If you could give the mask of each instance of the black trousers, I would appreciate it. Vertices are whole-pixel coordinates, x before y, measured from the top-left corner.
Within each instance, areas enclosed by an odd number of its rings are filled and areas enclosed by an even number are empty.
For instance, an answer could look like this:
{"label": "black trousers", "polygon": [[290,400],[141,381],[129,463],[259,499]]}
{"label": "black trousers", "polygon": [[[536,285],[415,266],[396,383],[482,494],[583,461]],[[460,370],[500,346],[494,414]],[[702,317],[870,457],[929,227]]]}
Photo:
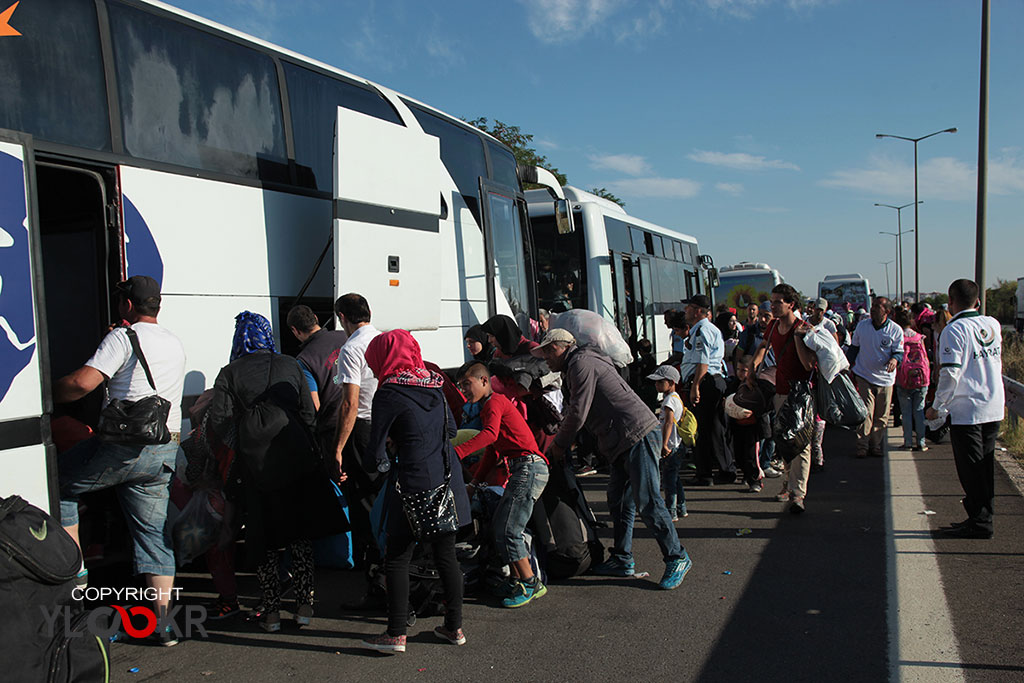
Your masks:
{"label": "black trousers", "polygon": [[760,480],[761,470],[758,462],[756,448],[760,432],[758,424],[746,425],[737,424],[734,420],[730,420],[730,429],[732,434],[734,455],[738,465],[742,468],[745,483],[750,486]]}
{"label": "black trousers", "polygon": [[725,388],[725,380],[720,376],[707,373],[699,384],[700,402],[692,408],[697,421],[697,435],[695,451],[696,473],[698,479],[711,479],[716,463],[722,474],[736,472],[730,451],[726,448],[722,410],[723,396]]}
{"label": "black trousers", "polygon": [[341,486],[348,503],[353,546],[353,557],[357,567],[363,567],[370,563],[376,563],[380,557],[371,529],[370,512],[383,480],[379,473],[368,473],[362,466],[362,454],[367,450],[370,433],[370,420],[357,419],[343,452],[344,467],[348,478]]}
{"label": "black trousers", "polygon": [[976,425],[952,425],[950,429],[950,438],[959,479],[965,494],[963,504],[968,516],[968,523],[974,529],[993,532],[994,496],[994,451],[1000,423],[995,421]]}
{"label": "black trousers", "polygon": [[[411,535],[388,535],[386,554],[386,571],[388,614],[388,635],[393,636],[406,635],[408,626],[410,585],[410,563],[416,543]],[[456,533],[450,533],[429,542],[433,558],[442,582],[445,599],[444,626],[453,631],[462,627],[463,574],[457,559],[455,548]]]}

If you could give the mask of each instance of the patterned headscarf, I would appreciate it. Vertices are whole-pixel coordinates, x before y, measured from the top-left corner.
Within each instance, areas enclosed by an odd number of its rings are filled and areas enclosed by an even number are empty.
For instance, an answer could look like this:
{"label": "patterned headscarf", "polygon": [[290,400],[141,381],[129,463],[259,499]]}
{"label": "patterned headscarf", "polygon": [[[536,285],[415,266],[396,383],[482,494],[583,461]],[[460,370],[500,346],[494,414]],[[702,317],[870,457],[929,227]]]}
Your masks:
{"label": "patterned headscarf", "polygon": [[270,323],[264,316],[248,311],[244,311],[236,316],[236,323],[230,358],[231,361],[259,350],[268,350],[276,353],[273,331]]}

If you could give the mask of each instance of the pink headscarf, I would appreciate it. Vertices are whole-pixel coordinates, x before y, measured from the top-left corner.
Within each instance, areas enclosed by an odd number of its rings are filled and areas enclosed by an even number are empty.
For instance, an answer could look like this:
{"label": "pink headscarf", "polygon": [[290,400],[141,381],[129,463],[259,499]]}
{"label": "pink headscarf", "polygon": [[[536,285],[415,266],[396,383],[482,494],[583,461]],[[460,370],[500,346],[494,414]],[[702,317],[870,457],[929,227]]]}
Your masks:
{"label": "pink headscarf", "polygon": [[440,374],[427,369],[423,362],[419,344],[407,330],[397,329],[380,334],[370,342],[365,353],[367,363],[381,385],[389,383],[434,388],[440,388],[443,383],[443,378]]}

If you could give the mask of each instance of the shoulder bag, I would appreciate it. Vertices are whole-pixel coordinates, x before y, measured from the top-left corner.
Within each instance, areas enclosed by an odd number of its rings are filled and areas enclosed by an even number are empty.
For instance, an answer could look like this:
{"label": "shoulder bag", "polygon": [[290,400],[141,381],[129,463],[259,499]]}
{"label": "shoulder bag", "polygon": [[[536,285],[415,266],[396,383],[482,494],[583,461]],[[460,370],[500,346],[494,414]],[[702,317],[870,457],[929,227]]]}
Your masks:
{"label": "shoulder bag", "polygon": [[444,463],[444,480],[440,485],[422,492],[403,493],[399,484],[396,471],[395,491],[399,496],[414,537],[417,541],[430,541],[441,535],[457,532],[459,525],[454,495],[450,485],[451,476],[450,451],[451,446],[448,436],[448,410],[446,404],[442,399],[442,407],[445,418],[442,434],[442,456]]}
{"label": "shoulder bag", "polygon": [[129,326],[125,330],[138,361],[142,366],[149,384],[153,390],[154,394],[136,401],[131,401],[120,399],[111,399],[101,412],[96,434],[105,442],[139,445],[154,445],[170,443],[171,437],[167,422],[171,406],[170,401],[156,394],[156,387],[149,367],[138,340],[136,332]]}

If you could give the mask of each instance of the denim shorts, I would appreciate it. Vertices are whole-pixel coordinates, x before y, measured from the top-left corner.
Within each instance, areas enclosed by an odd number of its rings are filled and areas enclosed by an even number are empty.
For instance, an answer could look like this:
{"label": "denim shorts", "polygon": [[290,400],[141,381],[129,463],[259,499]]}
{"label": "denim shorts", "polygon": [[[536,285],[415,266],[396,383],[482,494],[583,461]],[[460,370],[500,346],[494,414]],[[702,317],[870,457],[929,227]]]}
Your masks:
{"label": "denim shorts", "polygon": [[494,515],[493,527],[498,553],[505,562],[510,563],[529,556],[523,536],[523,532],[533,512],[534,505],[543,491],[549,477],[548,466],[539,455],[508,458],[509,478]]}
{"label": "denim shorts", "polygon": [[170,482],[173,473],[178,446],[175,440],[167,444],[147,446],[107,443],[95,437],[80,443],[58,457],[61,521],[64,527],[78,524],[78,501],[81,494],[114,487],[134,543],[134,569],[136,574],[153,574],[163,576],[175,576],[175,561],[170,531],[167,524]]}

